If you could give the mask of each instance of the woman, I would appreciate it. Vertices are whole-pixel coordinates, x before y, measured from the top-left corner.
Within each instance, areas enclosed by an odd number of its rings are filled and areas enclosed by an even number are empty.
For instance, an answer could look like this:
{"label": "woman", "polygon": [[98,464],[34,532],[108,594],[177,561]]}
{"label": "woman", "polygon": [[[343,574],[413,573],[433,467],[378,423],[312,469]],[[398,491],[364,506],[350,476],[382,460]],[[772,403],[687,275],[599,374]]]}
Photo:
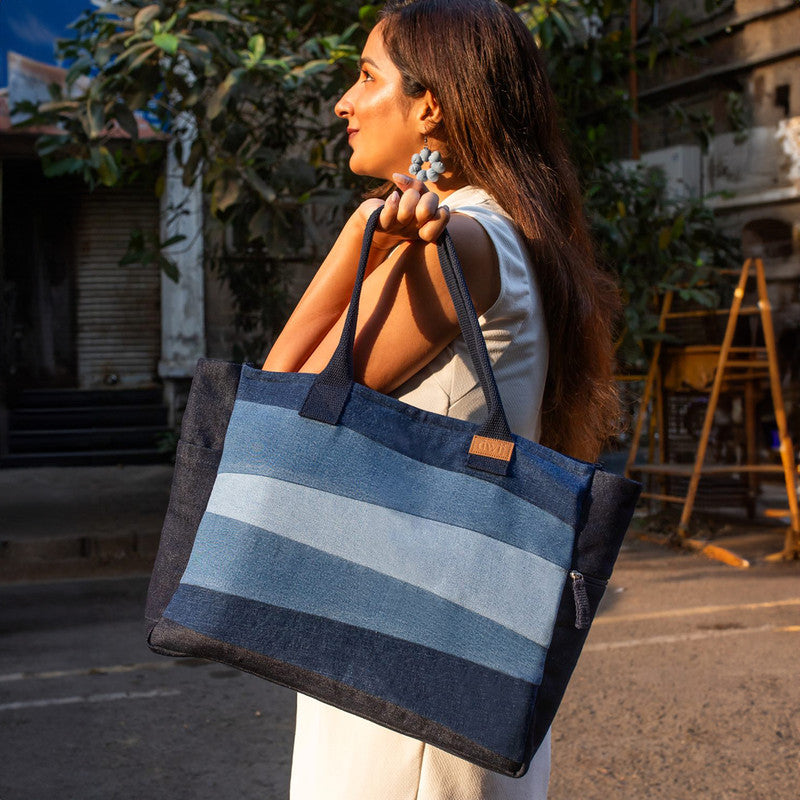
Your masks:
{"label": "woman", "polygon": [[[435,242],[446,225],[452,235],[481,325],[512,431],[579,458],[594,460],[616,417],[613,387],[611,329],[618,302],[612,283],[595,265],[580,202],[579,190],[558,129],[555,103],[533,40],[518,15],[496,0],[389,0],[363,51],[358,80],[336,104],[336,114],[346,122],[353,172],[393,181],[397,188],[385,200],[369,199],[351,216],[265,361],[266,370],[319,372],[339,341],[366,221],[375,208],[382,208],[362,294],[355,350],[356,378],[369,386],[429,411],[475,421],[483,418],[485,407],[439,266]],[[549,769],[549,737],[543,742],[526,776],[517,780],[496,775],[444,752],[299,695],[291,789],[291,800],[495,800],[546,797]],[[441,153],[440,168],[424,148]]]}

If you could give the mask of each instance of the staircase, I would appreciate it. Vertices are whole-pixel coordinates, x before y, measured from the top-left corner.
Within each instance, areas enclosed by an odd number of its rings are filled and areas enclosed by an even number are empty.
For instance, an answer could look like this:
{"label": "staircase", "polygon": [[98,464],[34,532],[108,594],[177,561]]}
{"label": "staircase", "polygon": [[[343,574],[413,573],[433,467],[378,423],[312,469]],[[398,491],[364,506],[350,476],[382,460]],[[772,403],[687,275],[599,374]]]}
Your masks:
{"label": "staircase", "polygon": [[168,411],[159,388],[98,390],[56,389],[23,390],[16,396],[16,401],[8,411],[8,452],[0,455],[0,468],[38,466],[70,466],[155,463],[166,461],[169,455],[158,451],[158,438],[170,431],[167,422]]}

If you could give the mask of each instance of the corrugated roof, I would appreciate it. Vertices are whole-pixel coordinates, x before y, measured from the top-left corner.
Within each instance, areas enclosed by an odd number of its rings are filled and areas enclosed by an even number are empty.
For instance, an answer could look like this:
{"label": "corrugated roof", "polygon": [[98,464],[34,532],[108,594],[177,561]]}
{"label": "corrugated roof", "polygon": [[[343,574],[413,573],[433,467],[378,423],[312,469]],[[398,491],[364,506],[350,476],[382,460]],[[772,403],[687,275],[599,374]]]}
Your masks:
{"label": "corrugated roof", "polygon": [[[17,103],[23,100],[44,101],[48,94],[47,87],[54,83],[63,86],[66,79],[67,69],[43,63],[14,52],[8,52],[9,87],[0,90],[0,135],[8,134],[37,136],[46,133],[59,133],[60,129],[55,126],[14,127],[11,117],[11,108]],[[138,134],[140,139],[168,139],[166,135],[156,130],[143,118],[137,114]],[[104,138],[119,139],[129,139],[129,135],[115,121],[110,129],[104,133]]]}

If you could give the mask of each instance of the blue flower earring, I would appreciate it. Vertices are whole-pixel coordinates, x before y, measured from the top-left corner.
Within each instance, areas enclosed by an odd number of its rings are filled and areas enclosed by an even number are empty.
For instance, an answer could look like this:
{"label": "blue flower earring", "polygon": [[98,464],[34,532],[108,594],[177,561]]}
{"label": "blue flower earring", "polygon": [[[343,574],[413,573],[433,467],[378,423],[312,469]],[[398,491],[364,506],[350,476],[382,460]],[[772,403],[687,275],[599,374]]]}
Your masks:
{"label": "blue flower earring", "polygon": [[[423,149],[418,153],[413,155],[409,169],[410,174],[414,176],[421,181],[426,182],[437,182],[446,169],[445,165],[438,150],[431,152],[427,145],[427,137],[425,137]],[[426,163],[430,164],[426,169],[423,165]]]}

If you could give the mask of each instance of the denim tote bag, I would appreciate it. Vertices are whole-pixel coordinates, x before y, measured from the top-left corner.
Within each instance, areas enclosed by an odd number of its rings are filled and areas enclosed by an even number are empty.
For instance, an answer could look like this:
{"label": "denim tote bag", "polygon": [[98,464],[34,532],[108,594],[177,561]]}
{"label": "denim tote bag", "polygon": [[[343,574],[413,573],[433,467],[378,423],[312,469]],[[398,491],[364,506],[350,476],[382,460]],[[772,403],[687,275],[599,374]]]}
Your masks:
{"label": "denim tote bag", "polygon": [[[180,451],[172,493],[180,496],[166,522],[148,599],[148,643],[157,653],[214,659],[294,689],[506,775],[522,776],[550,725],[573,670],[638,497],[639,485],[510,433],[480,329],[450,237],[445,233],[438,245],[440,261],[488,407],[482,426],[420,410],[354,382],[352,353],[360,292],[378,212],[368,222],[353,294],[339,346],[320,375],[273,373],[214,362],[200,364],[189,406],[191,441]],[[219,413],[203,434],[203,417],[217,409],[203,403],[205,394],[218,398]],[[221,453],[221,430],[229,414]]]}

